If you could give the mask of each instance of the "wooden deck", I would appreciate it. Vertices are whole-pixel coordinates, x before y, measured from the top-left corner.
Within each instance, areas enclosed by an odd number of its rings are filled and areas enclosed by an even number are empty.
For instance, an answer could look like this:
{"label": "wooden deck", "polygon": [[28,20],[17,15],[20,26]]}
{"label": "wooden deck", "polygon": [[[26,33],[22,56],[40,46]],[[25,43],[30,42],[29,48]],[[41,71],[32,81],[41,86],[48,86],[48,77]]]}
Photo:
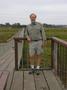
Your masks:
{"label": "wooden deck", "polygon": [[4,89],[0,89],[1,90],[63,90],[61,87],[61,86],[57,80],[54,74],[51,70],[48,70],[40,71],[40,75],[38,77],[36,74],[32,75],[27,74],[30,72],[28,71],[16,71],[14,70],[15,66],[15,64],[14,51],[12,48],[11,50],[7,52],[4,56],[0,58],[0,72],[4,72],[5,71],[9,72],[9,74],[8,79],[6,75],[5,77],[7,78],[4,82],[3,85],[5,86]]}
{"label": "wooden deck", "polygon": [[[40,75],[38,76],[35,74],[33,74],[29,75],[29,71],[28,70],[26,71],[21,71],[23,70],[19,71],[15,71],[15,52],[13,48],[11,49],[7,52],[6,53],[4,56],[0,57],[0,86],[0,90],[64,90],[66,89],[62,89],[61,83],[59,82],[57,77],[55,75],[52,70],[46,70],[40,71]],[[19,53],[19,57],[17,58],[20,58],[21,54],[20,50],[18,51]],[[1,86],[1,85],[4,87],[3,89]],[[2,80],[4,82],[1,83]]]}
{"label": "wooden deck", "polygon": [[36,76],[38,75],[34,74],[29,75],[29,71],[17,71],[11,72],[7,81],[6,89],[4,90],[62,90],[62,89],[58,82],[56,78],[51,70],[43,70],[45,71],[40,71],[40,75]]}

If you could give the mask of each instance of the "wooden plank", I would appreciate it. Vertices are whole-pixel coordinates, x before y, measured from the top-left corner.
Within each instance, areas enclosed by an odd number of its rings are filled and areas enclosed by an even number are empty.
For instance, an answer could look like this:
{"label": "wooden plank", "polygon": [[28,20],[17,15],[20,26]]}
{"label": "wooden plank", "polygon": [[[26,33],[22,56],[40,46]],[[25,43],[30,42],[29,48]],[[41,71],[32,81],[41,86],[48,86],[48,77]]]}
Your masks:
{"label": "wooden plank", "polygon": [[35,90],[35,86],[34,79],[33,75],[29,75],[29,72],[28,71],[24,71],[24,90]]}
{"label": "wooden plank", "polygon": [[3,72],[1,70],[0,72],[0,79],[1,77],[1,76]]}
{"label": "wooden plank", "polygon": [[4,71],[0,79],[0,90],[4,90],[5,88],[6,83],[9,73],[10,72]]}
{"label": "wooden plank", "polygon": [[0,66],[2,66],[8,59],[11,55],[9,53],[4,59],[0,60]]}
{"label": "wooden plank", "polygon": [[54,72],[47,70],[49,71],[44,71],[44,74],[49,86],[50,90],[62,90],[62,89],[59,84],[57,80],[56,79],[56,78],[53,73]]}
{"label": "wooden plank", "polygon": [[14,72],[15,71],[11,71],[9,77],[7,81],[7,84],[5,90],[10,90],[13,78]]}
{"label": "wooden plank", "polygon": [[6,56],[1,59],[0,60],[0,66],[4,63],[6,62],[13,52],[11,49],[10,52],[6,55],[4,55]]}
{"label": "wooden plank", "polygon": [[12,61],[13,57],[11,56],[1,67],[0,65],[0,70],[6,70],[6,69],[8,66]]}
{"label": "wooden plank", "polygon": [[5,59],[4,57],[4,63],[1,63],[0,68],[0,70],[4,70],[8,64],[9,61],[10,63],[11,59],[12,57],[13,59],[13,51],[11,51],[11,53],[7,56],[10,56]]}
{"label": "wooden plank", "polygon": [[21,71],[15,71],[13,81],[11,87],[11,89],[9,90],[23,90],[23,72]]}
{"label": "wooden plank", "polygon": [[13,53],[11,63],[9,63],[8,68],[7,66],[6,70],[11,71],[13,71],[15,67],[15,58]]}
{"label": "wooden plank", "polygon": [[40,75],[38,75],[34,74],[35,82],[36,86],[36,90],[49,90],[45,79],[43,75],[42,71],[40,71]]}
{"label": "wooden plank", "polygon": [[0,57],[0,61],[4,59],[5,57],[6,59],[6,55],[7,57],[10,52],[10,49],[9,51],[4,54],[4,55]]}
{"label": "wooden plank", "polygon": [[12,71],[16,68],[15,67],[14,57],[12,61],[6,69],[7,70],[11,72]]}
{"label": "wooden plank", "polygon": [[14,58],[13,58],[12,62],[11,62],[6,70],[11,72],[10,73],[7,83],[6,88],[5,90],[10,90],[13,78],[15,65]]}

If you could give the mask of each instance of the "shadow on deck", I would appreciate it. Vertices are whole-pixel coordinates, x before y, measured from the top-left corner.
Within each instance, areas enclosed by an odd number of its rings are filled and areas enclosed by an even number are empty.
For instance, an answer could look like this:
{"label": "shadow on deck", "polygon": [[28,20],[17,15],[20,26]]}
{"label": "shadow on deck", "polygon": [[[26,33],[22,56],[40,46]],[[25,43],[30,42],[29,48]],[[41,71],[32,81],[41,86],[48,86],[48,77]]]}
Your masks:
{"label": "shadow on deck", "polygon": [[51,70],[42,70],[44,71],[40,71],[40,75],[33,74],[29,75],[29,71],[17,71],[10,73],[7,83],[6,88],[5,90],[63,90],[61,87],[60,83],[57,81],[57,79],[54,74]]}

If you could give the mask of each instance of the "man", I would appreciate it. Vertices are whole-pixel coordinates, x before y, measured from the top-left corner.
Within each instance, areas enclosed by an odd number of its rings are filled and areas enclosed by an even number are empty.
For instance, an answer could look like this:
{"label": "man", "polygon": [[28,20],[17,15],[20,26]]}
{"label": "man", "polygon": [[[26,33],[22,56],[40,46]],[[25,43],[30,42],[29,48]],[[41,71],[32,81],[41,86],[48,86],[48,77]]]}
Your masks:
{"label": "man", "polygon": [[[36,14],[32,13],[30,16],[31,24],[27,25],[26,32],[25,30],[25,35],[29,43],[29,51],[30,63],[31,71],[29,72],[30,74],[35,72],[35,70],[36,70],[37,75],[39,75],[39,71],[40,67],[41,58],[43,50],[43,47],[46,40],[45,32],[42,24],[41,24],[37,22],[36,23],[36,18],[37,18]],[[36,62],[36,69],[35,69],[34,68],[34,62]]]}

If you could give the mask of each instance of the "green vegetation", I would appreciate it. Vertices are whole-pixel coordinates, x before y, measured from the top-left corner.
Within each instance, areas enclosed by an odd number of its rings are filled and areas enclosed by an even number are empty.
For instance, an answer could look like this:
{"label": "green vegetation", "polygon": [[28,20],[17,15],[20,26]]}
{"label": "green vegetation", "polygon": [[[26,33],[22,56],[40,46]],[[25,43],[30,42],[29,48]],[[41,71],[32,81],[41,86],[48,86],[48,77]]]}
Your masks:
{"label": "green vegetation", "polygon": [[5,42],[13,36],[13,35],[17,33],[19,29],[18,28],[6,27],[0,27],[0,42]]}
{"label": "green vegetation", "polygon": [[[45,28],[45,30],[47,38],[49,37],[53,37],[54,36],[64,40],[67,40],[67,28]],[[43,58],[43,62],[45,65],[45,67],[50,67],[51,65],[51,42],[49,41],[47,41],[47,43],[44,49]]]}
{"label": "green vegetation", "polygon": [[62,39],[67,40],[67,28],[45,28],[47,38],[48,37],[50,37],[55,36]]}

